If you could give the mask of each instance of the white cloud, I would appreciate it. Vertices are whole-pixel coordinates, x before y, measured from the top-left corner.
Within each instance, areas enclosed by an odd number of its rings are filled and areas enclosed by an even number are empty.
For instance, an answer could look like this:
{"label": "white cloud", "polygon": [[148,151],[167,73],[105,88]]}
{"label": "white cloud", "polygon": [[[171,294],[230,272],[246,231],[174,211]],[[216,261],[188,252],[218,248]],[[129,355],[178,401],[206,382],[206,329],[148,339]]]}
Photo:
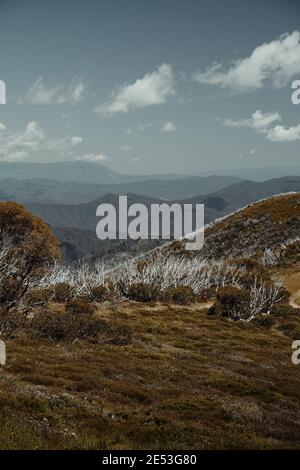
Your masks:
{"label": "white cloud", "polygon": [[293,77],[300,73],[300,31],[295,31],[290,34],[283,34],[279,38],[268,43],[265,43],[255,48],[249,57],[235,61],[226,71],[222,64],[215,63],[208,67],[205,72],[196,72],[193,79],[201,83],[222,86],[237,91],[250,91],[262,88],[265,86],[271,86],[275,88],[280,88],[288,84]]}
{"label": "white cloud", "polygon": [[79,157],[76,159],[82,161],[95,162],[101,162],[107,160],[108,158],[107,156],[101,153],[97,154],[91,153],[92,154],[87,154],[81,157]]}
{"label": "white cloud", "polygon": [[251,128],[259,132],[265,132],[268,127],[277,122],[281,120],[281,115],[277,112],[264,113],[259,109],[252,114],[250,118],[239,120],[227,119],[223,120],[223,126],[227,127],[240,128]]}
{"label": "white cloud", "polygon": [[[241,120],[236,120],[228,119],[222,120],[222,125],[226,127],[239,128],[249,128],[254,130],[259,133],[264,134],[269,141],[276,142],[288,142],[300,140],[300,124],[295,126],[287,127],[277,124],[283,120],[278,112],[263,113],[261,110],[258,110],[252,114],[250,118]],[[252,150],[249,154],[254,154],[256,150]]]}
{"label": "white cloud", "polygon": [[148,73],[142,78],[137,80],[132,84],[121,86],[116,92],[112,93],[111,99],[105,103],[100,105],[95,108],[95,112],[104,116],[111,116],[118,113],[127,113],[135,109],[150,106],[157,105],[165,103],[168,97],[175,94],[174,88],[175,82],[171,66],[167,64],[162,64],[155,72]]}
{"label": "white cloud", "polygon": [[176,125],[172,122],[171,121],[167,121],[166,124],[165,122],[161,129],[162,132],[173,132],[177,130],[177,129]]}
{"label": "white cloud", "polygon": [[86,80],[80,79],[74,79],[72,83],[67,87],[62,84],[49,85],[45,85],[42,77],[39,77],[27,91],[18,100],[18,104],[47,105],[62,104],[75,105],[83,100],[87,89],[87,84]]}
{"label": "white cloud", "polygon": [[72,146],[75,146],[83,142],[83,138],[79,136],[72,136],[70,141]]}
{"label": "white cloud", "polygon": [[133,125],[132,127],[127,129],[126,132],[127,135],[131,134],[135,131],[145,131],[145,130],[150,128],[154,126],[155,124],[150,122],[149,123],[141,124],[143,123]]}
{"label": "white cloud", "polygon": [[270,129],[267,135],[268,140],[272,141],[273,142],[289,142],[293,141],[300,140],[300,124],[297,124],[299,125],[289,127],[285,127],[280,125],[276,125],[274,128]]}
{"label": "white cloud", "polygon": [[129,145],[125,144],[121,146],[117,149],[122,152],[126,152],[130,150],[131,150],[132,146],[131,148],[131,145]]}
{"label": "white cloud", "polygon": [[5,130],[6,130],[6,126],[2,123],[0,123],[0,131]]}
{"label": "white cloud", "polygon": [[17,132],[9,132],[4,130],[0,135],[0,158],[10,160],[20,160],[29,157],[32,152],[43,151],[41,150],[60,152],[64,152],[82,142],[82,138],[77,136],[68,136],[56,139],[47,137],[46,133],[36,121],[31,121],[26,125],[25,130]]}
{"label": "white cloud", "polygon": [[256,151],[255,149],[251,149],[249,153],[251,154],[249,155],[255,155]]}

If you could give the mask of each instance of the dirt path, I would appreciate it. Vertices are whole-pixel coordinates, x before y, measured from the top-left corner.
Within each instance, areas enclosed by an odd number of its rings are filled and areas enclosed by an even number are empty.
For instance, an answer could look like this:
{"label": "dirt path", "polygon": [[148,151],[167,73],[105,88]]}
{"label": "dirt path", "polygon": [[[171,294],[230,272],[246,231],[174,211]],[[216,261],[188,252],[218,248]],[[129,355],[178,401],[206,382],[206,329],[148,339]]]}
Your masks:
{"label": "dirt path", "polygon": [[300,290],[298,290],[291,296],[289,304],[293,307],[296,308],[300,308]]}
{"label": "dirt path", "polygon": [[297,267],[297,270],[286,272],[283,274],[284,280],[284,286],[287,288],[291,295],[289,303],[292,307],[296,308],[300,308],[300,271]]}

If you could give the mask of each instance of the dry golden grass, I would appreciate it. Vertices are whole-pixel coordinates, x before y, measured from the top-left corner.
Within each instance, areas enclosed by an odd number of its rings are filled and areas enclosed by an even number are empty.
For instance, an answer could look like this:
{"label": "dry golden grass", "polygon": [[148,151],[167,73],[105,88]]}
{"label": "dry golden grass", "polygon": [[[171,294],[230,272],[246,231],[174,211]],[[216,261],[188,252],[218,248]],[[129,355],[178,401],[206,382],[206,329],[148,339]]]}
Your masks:
{"label": "dry golden grass", "polygon": [[[99,306],[98,314],[100,318],[131,326],[134,335],[132,343],[125,346],[99,345],[78,341],[71,344],[24,338],[7,340],[7,367],[0,372],[0,448],[55,449],[93,448],[102,449],[149,449],[300,448],[300,370],[291,363],[291,337],[279,328],[263,328],[256,325],[209,318],[203,305],[182,306],[159,303],[140,304],[130,302],[111,307],[107,305]],[[296,316],[289,320],[300,330],[300,319]]]}

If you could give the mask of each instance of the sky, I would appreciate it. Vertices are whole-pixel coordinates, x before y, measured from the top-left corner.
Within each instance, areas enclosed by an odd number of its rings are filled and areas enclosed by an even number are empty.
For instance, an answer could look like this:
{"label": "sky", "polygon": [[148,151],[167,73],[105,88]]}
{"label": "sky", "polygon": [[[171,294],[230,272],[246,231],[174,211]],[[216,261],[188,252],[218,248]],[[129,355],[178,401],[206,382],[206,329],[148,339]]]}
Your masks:
{"label": "sky", "polygon": [[44,162],[70,160],[97,161],[120,173],[137,174],[171,173],[196,174],[204,171],[237,168],[299,165],[300,121],[300,107],[291,102],[292,83],[300,77],[300,3],[296,0],[254,0],[250,2],[233,0],[113,0],[0,0],[0,79],[6,83],[6,104],[0,104],[0,160]]}

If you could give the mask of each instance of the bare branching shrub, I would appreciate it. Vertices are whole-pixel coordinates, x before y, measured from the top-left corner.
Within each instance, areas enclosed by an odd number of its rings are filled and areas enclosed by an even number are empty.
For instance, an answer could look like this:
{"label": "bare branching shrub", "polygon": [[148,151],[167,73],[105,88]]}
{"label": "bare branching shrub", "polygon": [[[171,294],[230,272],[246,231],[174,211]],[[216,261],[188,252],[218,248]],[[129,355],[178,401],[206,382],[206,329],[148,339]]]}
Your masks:
{"label": "bare branching shrub", "polygon": [[257,279],[256,279],[250,289],[250,314],[248,320],[249,321],[262,312],[268,314],[270,313],[274,304],[283,301],[286,295],[282,288],[282,281],[278,280],[273,283],[265,283]]}
{"label": "bare branching shrub", "polygon": [[56,264],[51,271],[40,282],[41,287],[54,289],[54,298],[59,302],[63,302],[75,297],[84,297],[93,300],[101,301],[110,299],[117,294],[116,286],[110,282],[109,276],[112,268],[107,266],[100,262],[91,264],[81,263],[76,265],[68,266]]}
{"label": "bare branching shrub", "polygon": [[261,258],[261,262],[266,266],[275,266],[287,262],[291,259],[294,261],[300,259],[300,237],[295,237],[297,238],[288,239],[278,247],[273,249],[269,248],[265,248],[264,252]]}
{"label": "bare branching shrub", "polygon": [[[166,290],[184,286],[189,287],[195,294],[199,294],[206,289],[212,289],[231,285],[237,287],[242,287],[241,279],[245,271],[244,267],[240,268],[222,261],[218,261],[195,258],[188,259],[184,254],[180,257],[158,253],[145,259],[129,261],[113,268],[108,267],[101,263],[91,264],[80,264],[76,266],[62,266],[56,265],[50,273],[41,280],[41,287],[59,289],[58,285],[63,285],[72,290],[72,297],[84,297],[96,301],[109,300],[121,298],[153,300],[161,298]],[[69,299],[60,297],[62,302]]]}
{"label": "bare branching shrub", "polygon": [[251,321],[261,314],[269,315],[274,305],[286,299],[286,294],[282,287],[282,281],[275,281],[274,283],[266,282],[256,279],[249,289],[240,289],[232,287],[221,289],[217,292],[217,302],[210,308],[209,313],[211,316],[216,314],[223,317],[228,317],[237,320]]}
{"label": "bare branching shrub", "polygon": [[[229,298],[224,297],[224,302],[218,299],[216,306],[220,314],[222,305],[222,315],[237,319],[250,320],[260,313],[269,313],[274,303],[283,300],[284,294],[282,286],[272,281],[263,265],[256,260],[244,258],[234,259],[230,261],[209,259],[168,254],[158,251],[142,259],[128,261],[116,267],[112,268],[99,263],[92,265],[81,264],[76,266],[66,267],[56,265],[52,271],[42,279],[41,284],[44,288],[51,288],[58,289],[64,285],[68,294],[60,297],[63,302],[73,298],[97,301],[116,299],[128,299],[144,302],[169,298],[176,302],[189,303],[196,299],[209,300],[224,288],[233,288],[236,295],[232,305]],[[231,311],[227,310],[230,304]]]}
{"label": "bare branching shrub", "polygon": [[179,257],[162,254],[158,254],[154,257],[149,259],[144,263],[133,261],[123,264],[122,269],[114,270],[111,274],[111,278],[115,283],[121,287],[121,291],[124,296],[128,296],[128,291],[132,286],[144,284],[148,286],[152,286],[152,290],[157,292],[158,297],[162,297],[166,290],[180,286],[186,286],[192,289],[195,295],[203,291],[203,289],[223,287],[227,285],[240,286],[240,281],[243,271],[235,266],[229,265],[222,261],[218,261],[196,258],[188,259],[184,256]]}
{"label": "bare branching shrub", "polygon": [[49,264],[59,257],[59,244],[47,225],[40,219],[32,214],[22,206],[14,202],[0,202],[0,303],[7,308],[11,308],[18,303],[27,291],[29,287],[36,285],[47,270]]}

